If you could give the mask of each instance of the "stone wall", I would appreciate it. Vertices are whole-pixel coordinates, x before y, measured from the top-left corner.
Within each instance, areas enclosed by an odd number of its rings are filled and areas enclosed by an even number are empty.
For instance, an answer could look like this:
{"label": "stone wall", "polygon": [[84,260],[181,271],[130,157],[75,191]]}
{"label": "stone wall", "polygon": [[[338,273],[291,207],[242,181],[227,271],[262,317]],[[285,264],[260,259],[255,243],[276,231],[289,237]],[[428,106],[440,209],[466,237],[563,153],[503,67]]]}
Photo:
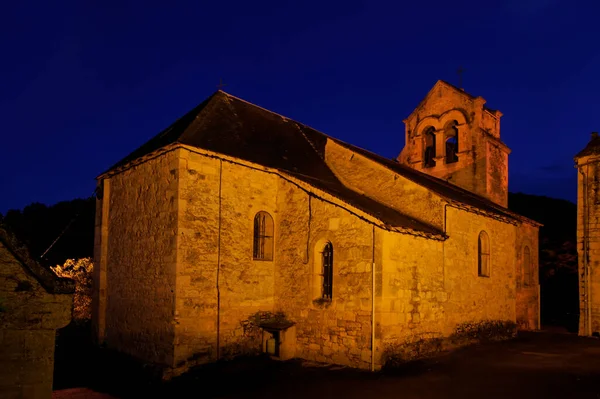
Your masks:
{"label": "stone wall", "polygon": [[[275,285],[275,308],[286,313],[296,324],[297,343],[296,356],[306,359],[365,368],[370,367],[371,303],[371,266],[373,262],[374,238],[372,225],[338,206],[324,201],[299,189],[291,183],[280,180],[278,201],[279,217],[279,231],[277,235],[277,267]],[[321,253],[327,241],[333,244],[333,293],[331,301],[320,301],[321,272],[322,264]]]}
{"label": "stone wall", "polygon": [[[279,177],[274,174],[181,149],[178,242],[176,353],[176,364],[193,358],[198,362],[216,359],[217,323],[218,318],[220,356],[260,350],[261,341],[245,335],[243,322],[257,312],[273,311],[274,283],[274,266],[279,262],[277,252],[273,260],[253,260],[253,240],[254,218],[258,211],[268,212],[274,220],[276,236],[280,225],[277,203]],[[217,300],[221,302],[217,313]],[[217,273],[219,289],[217,293]]]}
{"label": "stone wall", "polygon": [[97,194],[95,216],[94,251],[93,283],[92,300],[92,327],[93,341],[99,344],[105,342],[106,324],[107,280],[108,246],[108,223],[110,196],[110,179],[103,179],[97,182]]}
{"label": "stone wall", "polygon": [[487,141],[486,146],[486,150],[487,154],[486,158],[486,185],[487,197],[494,202],[508,208],[508,153],[501,147],[498,144],[491,141]]}
{"label": "stone wall", "polygon": [[325,159],[328,165],[336,175],[345,185],[378,201],[399,210],[407,215],[441,229],[443,228],[443,208],[441,198],[423,187],[397,174],[385,167],[328,139],[326,146]]}
{"label": "stone wall", "polygon": [[[417,341],[450,336],[459,324],[479,322],[484,320],[515,321],[515,270],[514,257],[515,229],[512,225],[459,209],[447,206],[446,223],[448,239],[443,242],[387,232],[383,232],[383,245],[381,301],[377,308],[377,324],[378,352],[385,353],[391,347]],[[491,272],[489,277],[478,276],[478,236],[483,229],[489,234],[491,249]]]}
{"label": "stone wall", "polygon": [[[515,241],[516,233],[515,226],[495,219],[447,206],[447,233],[450,237],[445,244],[444,251],[446,276],[445,281],[446,288],[451,296],[446,307],[450,315],[450,324],[459,322],[458,317],[465,321],[492,320],[516,321],[515,313],[516,267]],[[485,231],[488,235],[490,244],[490,277],[478,277],[478,238],[481,231]]]}
{"label": "stone wall", "polygon": [[[515,227],[516,231],[516,242],[515,246],[516,256],[516,296],[516,312],[517,324],[520,329],[527,330],[534,330],[540,328],[539,277],[539,228],[527,223],[523,223]],[[529,248],[530,263],[528,268],[525,264],[525,247]],[[525,274],[529,272],[529,279]]]}
{"label": "stone wall", "polygon": [[[600,160],[596,154],[577,159],[578,167],[578,193],[577,204],[578,208],[577,239],[579,266],[579,288],[580,302],[579,335],[585,335],[596,334],[600,333],[600,199]],[[588,234],[588,243],[587,258],[584,245],[584,232]],[[588,275],[586,279],[586,258],[588,263]],[[588,300],[590,313],[588,317]],[[589,318],[590,326],[586,325]]]}
{"label": "stone wall", "polygon": [[[448,206],[438,196],[351,151],[329,141],[325,159],[341,180],[358,191],[446,230],[450,238],[444,242],[382,230],[372,218],[307,185],[254,164],[181,148],[117,174],[109,179],[109,199],[104,198],[98,229],[109,233],[105,249],[100,241],[97,252],[106,254],[106,339],[110,346],[143,359],[182,370],[189,366],[237,354],[260,351],[262,339],[247,327],[256,315],[281,312],[296,325],[296,357],[363,368],[371,367],[372,266],[375,262],[376,360],[379,364],[388,344],[447,336],[460,323],[487,320],[515,321],[515,254],[516,231],[513,225]],[[253,260],[253,220],[258,211],[268,212],[274,220],[274,258],[268,261]],[[477,276],[477,239],[481,229],[489,233],[492,250],[491,277]],[[322,270],[322,251],[328,241],[334,246],[332,300],[321,300]]]}
{"label": "stone wall", "polygon": [[104,216],[102,229],[107,229],[106,242],[106,260],[100,259],[99,263],[106,265],[105,271],[106,291],[105,318],[106,322],[105,341],[109,347],[152,363],[169,366],[173,365],[173,344],[175,335],[173,325],[175,306],[174,300],[175,280],[177,224],[178,154],[172,151],[139,164],[110,177],[110,193],[103,193],[108,206],[108,214]]}
{"label": "stone wall", "polygon": [[72,295],[48,293],[31,273],[27,272],[20,263],[2,242],[0,242],[0,371],[0,397],[5,398],[50,398],[52,393],[54,354],[56,330],[65,326],[70,322],[72,309]]}
{"label": "stone wall", "polygon": [[381,231],[382,257],[378,265],[381,270],[377,275],[376,328],[376,347],[378,354],[377,362],[381,363],[380,355],[390,351],[390,345],[442,336],[446,330],[444,306],[448,298],[448,294],[444,285],[443,242],[389,232]]}

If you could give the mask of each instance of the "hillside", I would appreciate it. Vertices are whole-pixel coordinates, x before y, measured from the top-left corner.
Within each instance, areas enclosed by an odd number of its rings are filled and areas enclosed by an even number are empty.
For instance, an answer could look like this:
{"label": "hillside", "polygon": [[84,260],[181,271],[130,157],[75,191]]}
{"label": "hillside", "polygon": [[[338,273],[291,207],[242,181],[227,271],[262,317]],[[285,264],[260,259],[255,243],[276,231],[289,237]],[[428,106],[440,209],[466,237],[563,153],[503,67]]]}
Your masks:
{"label": "hillside", "polygon": [[[64,263],[66,259],[74,258],[89,257],[93,255],[95,212],[95,199],[91,197],[86,199],[76,199],[69,201],[65,201],[49,206],[39,203],[33,203],[20,210],[9,210],[3,218],[3,222],[8,225],[20,241],[27,245],[33,257],[45,266],[53,266]],[[46,250],[48,250],[44,257],[39,259]]]}

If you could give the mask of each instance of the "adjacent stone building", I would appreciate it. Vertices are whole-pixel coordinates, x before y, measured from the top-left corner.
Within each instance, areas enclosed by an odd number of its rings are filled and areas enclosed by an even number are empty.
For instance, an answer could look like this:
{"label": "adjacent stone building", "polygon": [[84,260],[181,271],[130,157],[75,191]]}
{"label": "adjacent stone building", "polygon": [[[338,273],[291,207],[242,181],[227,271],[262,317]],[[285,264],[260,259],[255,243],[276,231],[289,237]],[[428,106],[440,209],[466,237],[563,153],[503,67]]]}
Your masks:
{"label": "adjacent stone building", "polygon": [[0,222],[0,371],[0,398],[51,398],[54,367],[54,355],[56,330],[65,326],[71,321],[72,307],[72,295],[74,291],[74,284],[72,280],[60,278],[50,271],[42,267],[31,258],[28,252]]}
{"label": "adjacent stone building", "polygon": [[600,206],[600,136],[594,131],[590,141],[584,149],[576,155],[575,160],[578,171],[578,195],[577,200],[578,212],[577,233],[579,272],[580,312],[579,325],[579,335],[590,336],[600,336],[600,235],[599,228]]}
{"label": "adjacent stone building", "polygon": [[391,348],[411,342],[448,336],[460,325],[488,320],[516,322],[524,329],[539,328],[538,251],[539,224],[507,210],[508,149],[500,139],[500,112],[485,107],[485,101],[440,80],[406,120],[406,146],[397,160],[386,159],[226,93],[219,91],[98,177],[95,258],[95,290],[93,319],[97,339],[108,346],[173,371],[246,351],[261,350],[284,358],[295,357],[371,369],[380,368]]}

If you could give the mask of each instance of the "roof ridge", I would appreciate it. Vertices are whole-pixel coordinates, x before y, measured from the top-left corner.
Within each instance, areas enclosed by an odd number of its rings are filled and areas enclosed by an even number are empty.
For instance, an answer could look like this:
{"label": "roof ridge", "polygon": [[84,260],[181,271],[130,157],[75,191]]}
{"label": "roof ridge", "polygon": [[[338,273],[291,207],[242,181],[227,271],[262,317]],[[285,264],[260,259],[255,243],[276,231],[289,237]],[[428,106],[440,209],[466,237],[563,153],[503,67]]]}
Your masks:
{"label": "roof ridge", "polygon": [[[293,121],[297,128],[299,130],[303,137],[321,160],[325,161],[324,157],[319,153],[315,147],[313,142],[307,137],[301,126],[299,126],[299,122]],[[318,132],[317,130],[313,129],[314,130]]]}
{"label": "roof ridge", "polygon": [[[184,136],[193,136],[201,129],[203,125],[204,119],[200,117],[203,113],[207,112],[207,108],[212,104],[218,94],[223,94],[227,96],[228,94],[222,90],[218,90],[209,97],[204,101],[200,104],[205,104],[195,115],[193,120],[186,127],[177,138],[175,142],[179,143],[183,143]],[[231,105],[228,103],[229,107]],[[192,129],[192,125],[194,125]]]}
{"label": "roof ridge", "polygon": [[287,121],[293,121],[298,123],[298,122],[290,118],[270,110],[258,105],[231,94],[221,90],[217,90],[220,92],[226,95],[227,96],[245,103],[252,106],[260,109],[274,115],[278,116]]}
{"label": "roof ridge", "polygon": [[474,99],[478,97],[466,91],[462,88],[460,88],[457,86],[445,80],[441,79],[438,81],[441,82],[450,87]]}

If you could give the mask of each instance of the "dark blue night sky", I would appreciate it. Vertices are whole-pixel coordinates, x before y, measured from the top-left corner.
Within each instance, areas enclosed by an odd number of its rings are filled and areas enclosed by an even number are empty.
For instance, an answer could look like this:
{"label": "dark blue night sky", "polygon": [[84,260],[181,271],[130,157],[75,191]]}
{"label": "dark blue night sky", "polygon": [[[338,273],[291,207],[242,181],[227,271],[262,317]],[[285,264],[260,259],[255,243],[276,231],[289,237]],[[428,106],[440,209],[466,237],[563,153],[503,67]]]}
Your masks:
{"label": "dark blue night sky", "polygon": [[404,120],[439,78],[458,85],[457,68],[465,68],[463,87],[472,94],[484,96],[489,107],[503,111],[501,136],[513,151],[510,157],[510,190],[575,200],[576,178],[572,156],[586,145],[591,131],[600,130],[600,2],[547,0],[471,1],[277,1],[138,1],[11,2],[2,5],[0,104],[2,139],[0,143],[0,213],[36,201],[48,204],[92,195],[96,176],[214,92],[221,77],[227,85],[224,91],[312,126],[323,132],[391,158],[397,156],[404,143]]}

